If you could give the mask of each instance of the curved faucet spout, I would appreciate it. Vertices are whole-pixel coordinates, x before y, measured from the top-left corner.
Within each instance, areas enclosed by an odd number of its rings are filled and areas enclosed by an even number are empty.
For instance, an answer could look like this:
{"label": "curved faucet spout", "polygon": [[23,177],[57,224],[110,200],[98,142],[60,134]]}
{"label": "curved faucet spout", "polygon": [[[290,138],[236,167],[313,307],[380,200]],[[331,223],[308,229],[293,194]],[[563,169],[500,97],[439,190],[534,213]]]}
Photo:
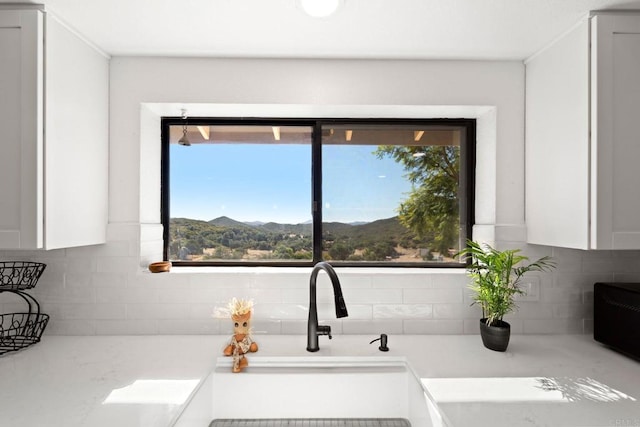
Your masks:
{"label": "curved faucet spout", "polygon": [[331,265],[326,262],[319,262],[313,268],[310,279],[310,298],[308,324],[308,328],[307,351],[311,352],[315,352],[319,350],[318,339],[318,335],[327,335],[331,340],[331,330],[330,326],[319,326],[317,317],[316,286],[317,277],[321,269],[328,274],[332,284],[337,318],[348,317],[348,312],[343,297],[340,283],[337,274]]}

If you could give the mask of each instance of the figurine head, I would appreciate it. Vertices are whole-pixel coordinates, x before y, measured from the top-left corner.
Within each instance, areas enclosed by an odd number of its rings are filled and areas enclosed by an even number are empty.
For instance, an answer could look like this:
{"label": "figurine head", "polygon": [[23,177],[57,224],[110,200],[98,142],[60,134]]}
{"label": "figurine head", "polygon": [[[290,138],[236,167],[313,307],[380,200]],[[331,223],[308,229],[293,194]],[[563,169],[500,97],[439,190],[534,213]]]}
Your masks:
{"label": "figurine head", "polygon": [[240,315],[232,315],[232,319],[234,322],[234,334],[242,334],[247,335],[250,331],[250,324],[251,312]]}
{"label": "figurine head", "polygon": [[234,325],[234,334],[239,335],[237,334],[248,335],[250,332],[250,325],[253,303],[251,300],[238,300],[234,297],[228,306]]}

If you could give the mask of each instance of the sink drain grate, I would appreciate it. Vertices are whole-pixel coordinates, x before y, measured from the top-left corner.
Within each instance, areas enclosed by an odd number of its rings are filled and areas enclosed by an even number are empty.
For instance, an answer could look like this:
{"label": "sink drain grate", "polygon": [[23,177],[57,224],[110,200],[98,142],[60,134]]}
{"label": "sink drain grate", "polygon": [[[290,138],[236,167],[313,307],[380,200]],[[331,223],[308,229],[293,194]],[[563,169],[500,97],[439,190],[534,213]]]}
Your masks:
{"label": "sink drain grate", "polygon": [[216,419],[211,422],[209,427],[411,427],[410,423],[407,419],[397,418],[312,418],[306,419],[302,417],[297,419]]}

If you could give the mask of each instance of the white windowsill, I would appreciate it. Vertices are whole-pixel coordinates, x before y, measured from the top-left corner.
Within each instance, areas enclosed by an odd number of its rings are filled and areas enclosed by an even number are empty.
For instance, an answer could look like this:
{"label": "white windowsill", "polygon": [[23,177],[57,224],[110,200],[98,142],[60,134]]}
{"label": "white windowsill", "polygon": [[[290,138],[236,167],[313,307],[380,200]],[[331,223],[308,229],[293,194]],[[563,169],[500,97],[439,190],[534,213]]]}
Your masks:
{"label": "white windowsill", "polygon": [[[312,267],[270,267],[266,266],[254,267],[233,266],[205,267],[181,267],[173,266],[168,274],[227,274],[232,273],[269,275],[274,274],[282,275],[287,274],[306,274],[311,272]],[[405,268],[399,267],[335,267],[336,271],[341,274],[358,275],[389,274],[397,275],[410,274],[466,274],[465,268],[415,268],[409,267]]]}

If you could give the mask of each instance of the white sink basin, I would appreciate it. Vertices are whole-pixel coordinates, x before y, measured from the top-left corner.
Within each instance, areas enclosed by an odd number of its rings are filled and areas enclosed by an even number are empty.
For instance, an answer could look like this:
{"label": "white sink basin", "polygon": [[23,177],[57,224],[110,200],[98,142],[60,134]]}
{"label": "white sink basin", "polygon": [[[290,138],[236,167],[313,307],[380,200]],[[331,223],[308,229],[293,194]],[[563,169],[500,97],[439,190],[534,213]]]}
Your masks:
{"label": "white sink basin", "polygon": [[175,427],[206,426],[214,419],[320,419],[336,418],[379,419],[400,418],[408,420],[412,427],[439,427],[448,425],[419,379],[404,358],[360,357],[280,357],[264,358],[253,356],[247,369],[240,373],[232,373],[229,358],[219,358],[217,365],[196,391],[175,423]]}

